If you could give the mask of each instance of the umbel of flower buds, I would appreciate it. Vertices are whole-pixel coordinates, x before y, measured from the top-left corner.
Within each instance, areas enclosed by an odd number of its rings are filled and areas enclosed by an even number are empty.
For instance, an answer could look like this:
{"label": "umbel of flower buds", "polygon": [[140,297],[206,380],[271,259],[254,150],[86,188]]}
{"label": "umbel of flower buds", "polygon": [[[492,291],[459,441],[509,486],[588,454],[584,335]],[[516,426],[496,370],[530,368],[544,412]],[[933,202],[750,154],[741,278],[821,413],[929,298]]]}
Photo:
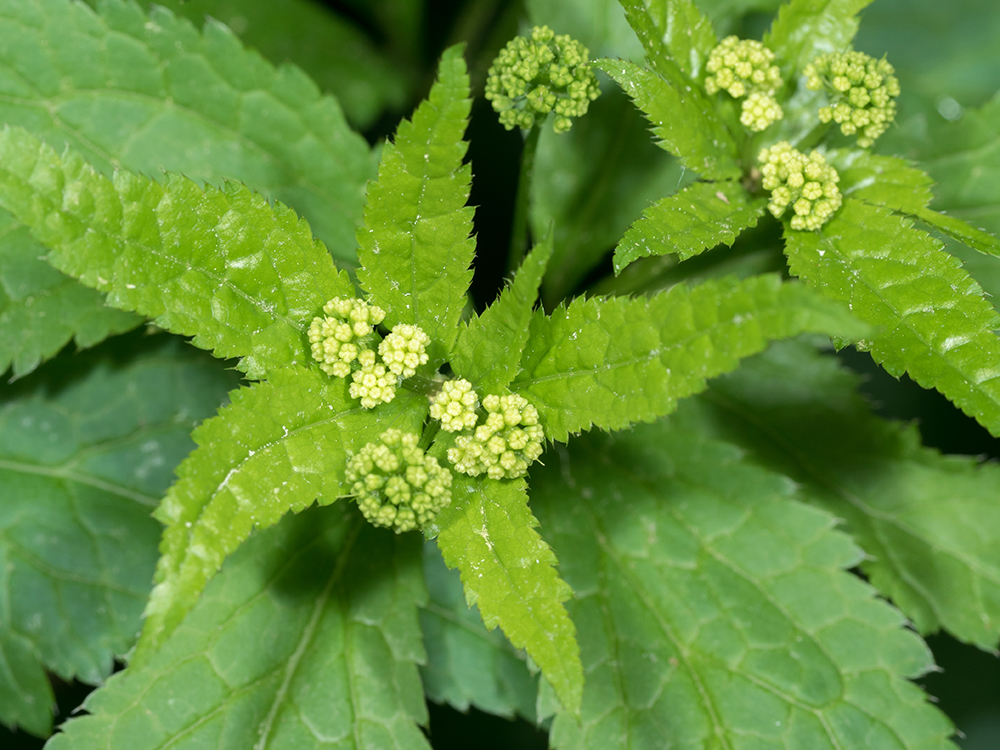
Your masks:
{"label": "umbel of flower buds", "polygon": [[462,379],[446,381],[430,405],[430,416],[440,421],[442,429],[449,432],[456,432],[475,427],[478,420],[476,411],[479,405],[479,400],[469,381]]}
{"label": "umbel of flower buds", "polygon": [[374,442],[367,444],[346,463],[346,479],[361,511],[367,520],[377,526],[392,528],[398,533],[425,527],[451,500],[452,473],[418,447],[418,435],[389,428]]}
{"label": "umbel of flower buds", "polygon": [[486,422],[478,426],[472,435],[461,435],[456,440],[455,447],[448,450],[448,458],[457,471],[473,476],[478,476],[485,473],[492,479],[516,478],[525,475],[529,465],[540,457],[543,451],[544,431],[539,423],[537,410],[522,397],[516,394],[503,396],[489,395],[483,398],[482,405],[487,414]]}
{"label": "umbel of flower buds", "polygon": [[774,64],[774,53],[760,42],[753,40],[742,40],[735,36],[728,36],[711,51],[706,66],[705,90],[710,95],[722,90],[737,99],[744,99],[742,106],[741,123],[750,130],[759,132],[783,117],[783,111],[773,95],[783,84],[778,67]]}
{"label": "umbel of flower buds", "polygon": [[317,317],[313,319],[308,332],[312,355],[319,363],[322,370],[331,376],[345,378],[350,374],[352,364],[366,347],[366,342],[372,335],[374,326],[380,324],[385,317],[385,311],[360,299],[346,298],[333,298],[324,306],[323,311],[327,317]]}
{"label": "umbel of flower buds", "polygon": [[894,75],[894,68],[885,59],[877,60],[861,52],[849,51],[822,55],[805,67],[807,89],[817,91],[825,88],[830,98],[830,105],[819,109],[820,121],[826,123],[832,120],[839,125],[842,133],[848,136],[857,135],[857,144],[864,149],[870,147],[895,118],[896,110],[895,98],[901,93],[898,80]]}
{"label": "umbel of flower buds", "polygon": [[761,164],[762,184],[764,189],[771,191],[771,198],[767,208],[778,219],[791,207],[793,212],[790,222],[792,228],[798,230],[818,230],[842,204],[842,197],[837,184],[839,176],[836,170],[827,163],[823,155],[815,151],[811,152],[808,157],[792,147],[788,142],[783,141],[761,151],[758,158]]}
{"label": "umbel of flower buds", "polygon": [[488,72],[485,95],[499,115],[501,124],[508,130],[518,127],[528,129],[552,112],[556,113],[552,128],[558,133],[571,129],[572,119],[587,113],[590,102],[599,96],[600,89],[595,75],[588,65],[589,50],[567,35],[556,35],[546,26],[535,26],[529,37],[515,37],[500,52]]}

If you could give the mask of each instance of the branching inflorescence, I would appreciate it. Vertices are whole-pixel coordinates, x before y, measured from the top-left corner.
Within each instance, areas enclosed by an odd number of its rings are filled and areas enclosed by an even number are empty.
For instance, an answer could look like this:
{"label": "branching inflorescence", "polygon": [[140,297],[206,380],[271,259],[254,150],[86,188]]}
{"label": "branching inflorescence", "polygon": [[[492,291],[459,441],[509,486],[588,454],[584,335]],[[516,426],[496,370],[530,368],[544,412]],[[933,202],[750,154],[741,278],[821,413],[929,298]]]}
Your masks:
{"label": "branching inflorescence", "polygon": [[878,60],[862,52],[849,51],[822,55],[805,67],[806,87],[813,91],[826,90],[830,96],[830,106],[821,107],[818,114],[823,123],[836,122],[845,136],[857,135],[857,144],[863,148],[869,148],[895,118],[896,108],[895,98],[900,94],[899,82],[895,76],[893,66],[884,59]]}
{"label": "branching inflorescence", "polygon": [[839,175],[820,152],[813,151],[808,157],[792,147],[788,142],[783,141],[761,151],[759,157],[763,177],[762,186],[772,192],[768,208],[776,218],[781,217],[790,205],[794,213],[790,222],[793,229],[802,230],[817,230],[824,224],[841,205],[842,197],[838,187]]}
{"label": "branching inflorescence", "polygon": [[500,122],[509,130],[518,127],[528,129],[552,112],[556,113],[552,128],[557,132],[564,132],[570,129],[573,117],[579,117],[587,112],[590,102],[599,96],[600,91],[596,76],[587,64],[589,55],[587,48],[567,35],[556,35],[547,25],[532,28],[530,38],[519,36],[510,41],[500,53],[489,70],[485,96],[500,115]]}
{"label": "branching inflorescence", "polygon": [[704,83],[706,92],[712,95],[721,90],[726,92],[735,99],[743,99],[742,106],[741,123],[750,130],[759,132],[783,117],[783,112],[774,95],[783,84],[778,67],[774,63],[774,54],[760,42],[753,40],[741,40],[735,36],[728,36],[713,49],[706,64],[707,76]]}
{"label": "branching inflorescence", "polygon": [[486,413],[486,421],[477,427],[472,434],[461,435],[456,440],[456,446],[448,450],[448,459],[458,471],[474,477],[486,473],[490,479],[516,478],[525,475],[529,465],[539,458],[543,450],[544,432],[539,422],[537,409],[517,394],[500,396],[492,394],[483,398],[482,405]]}

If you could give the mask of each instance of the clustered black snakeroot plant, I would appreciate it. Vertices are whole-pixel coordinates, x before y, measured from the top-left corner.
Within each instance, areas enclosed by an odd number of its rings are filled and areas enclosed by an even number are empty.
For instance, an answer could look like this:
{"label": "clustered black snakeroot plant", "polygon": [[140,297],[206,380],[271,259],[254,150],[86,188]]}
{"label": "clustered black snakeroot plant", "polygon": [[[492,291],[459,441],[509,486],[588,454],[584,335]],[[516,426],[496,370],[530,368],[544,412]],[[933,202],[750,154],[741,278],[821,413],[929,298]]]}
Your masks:
{"label": "clustered black snakeroot plant", "polygon": [[[979,286],[936,237],[1000,256],[994,236],[930,208],[932,179],[908,161],[870,150],[892,125],[901,89],[891,64],[850,49],[861,6],[790,0],[762,40],[723,36],[690,0],[620,2],[646,61],[591,57],[583,43],[541,23],[500,50],[482,85],[503,126],[521,131],[524,144],[508,259],[512,274],[497,298],[477,315],[468,295],[476,252],[466,134],[473,93],[462,44],[444,50],[430,94],[374,153],[298,67],[273,67],[217,23],[200,30],[166,10],[102,0],[96,11],[71,0],[10,0],[0,14],[0,221],[0,314],[22,323],[0,338],[0,359],[22,377],[72,338],[86,346],[148,321],[233,364],[239,377],[163,336],[121,338],[139,357],[79,356],[79,376],[8,387],[0,412],[0,550],[8,575],[0,591],[0,721],[45,736],[52,728],[52,693],[45,672],[98,684],[121,655],[129,664],[98,689],[50,742],[54,750],[219,745],[238,748],[427,747],[425,698],[539,721],[557,748],[947,748],[952,726],[912,681],[933,666],[921,635],[941,629],[986,649],[1000,640],[999,468],[923,448],[914,429],[876,418],[827,348],[854,344],[890,371],[939,391],[995,435],[1000,435],[1000,319]],[[593,220],[548,212],[542,191],[565,173],[535,168],[576,143],[590,148],[607,113],[628,124],[633,102],[682,171],[614,240],[614,275],[565,300],[553,290],[597,266],[582,229],[569,240],[558,224]],[[393,83],[373,62],[357,70],[389,102]],[[345,86],[341,94],[357,122],[372,114]],[[296,28],[330,29],[306,14]],[[362,46],[356,59],[382,59]]]}

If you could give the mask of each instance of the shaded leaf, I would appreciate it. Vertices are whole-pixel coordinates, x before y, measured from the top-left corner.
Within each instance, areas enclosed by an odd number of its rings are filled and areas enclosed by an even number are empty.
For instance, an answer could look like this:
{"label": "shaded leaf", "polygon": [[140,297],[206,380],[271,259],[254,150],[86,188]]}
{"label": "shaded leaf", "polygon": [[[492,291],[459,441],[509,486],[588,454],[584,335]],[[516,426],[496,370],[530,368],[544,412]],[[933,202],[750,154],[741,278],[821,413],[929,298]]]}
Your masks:
{"label": "shaded leaf", "polygon": [[764,215],[766,200],[762,198],[752,199],[738,181],[728,181],[717,183],[694,183],[676,194],[663,199],[644,211],[642,217],[631,226],[616,248],[614,262],[616,274],[637,258],[653,255],[675,254],[681,262],[719,244],[731,246],[740,232],[747,228],[756,226],[758,219]]}
{"label": "shaded leaf", "polygon": [[534,720],[537,676],[530,674],[523,655],[514,649],[499,630],[486,630],[476,607],[467,605],[459,573],[447,568],[436,545],[430,541],[424,545],[424,573],[430,597],[419,614],[425,647],[428,653],[427,663],[421,670],[425,692],[430,700],[448,704],[464,713],[471,706],[488,713],[508,717],[519,715],[530,721]]}
{"label": "shaded leaf", "polygon": [[827,159],[839,171],[841,192],[846,197],[852,197],[874,205],[882,205],[895,210],[915,215],[922,211],[931,201],[934,182],[925,172],[915,167],[905,160],[897,157],[882,156],[859,150],[847,150],[829,153]]}
{"label": "shaded leaf", "polygon": [[526,485],[523,479],[499,481],[467,478],[463,475],[456,475],[451,504],[440,512],[430,533],[437,533],[438,545],[448,566],[459,570],[468,605],[477,605],[487,628],[492,629],[498,624],[513,646],[525,649],[555,691],[566,710],[572,713],[579,709],[583,678],[574,627],[563,604],[574,593],[557,574],[555,556],[535,530],[537,522],[528,507]]}
{"label": "shaded leaf", "polygon": [[622,0],[627,19],[643,45],[652,66],[666,76],[662,68],[665,60],[669,58],[688,79],[696,80],[700,77],[709,54],[718,43],[718,39],[708,18],[702,15],[698,7],[690,0]]}
{"label": "shaded leaf", "polygon": [[858,29],[857,14],[870,4],[872,0],[792,0],[779,8],[777,16],[763,41],[775,54],[785,82],[796,80],[806,65],[819,55],[834,52],[840,52],[849,47]]}
{"label": "shaded leaf", "polygon": [[863,329],[840,305],[833,305],[802,285],[783,283],[776,274],[740,280],[728,278],[691,287],[680,285],[650,298],[578,299],[547,316],[539,310],[532,319],[530,337],[521,362],[522,371],[509,387],[536,405],[548,439],[564,442],[570,434],[596,427],[613,431],[638,421],[650,421],[675,409],[677,399],[702,391],[707,379],[735,368],[742,358],[761,351],[769,341],[810,330],[849,337],[863,335]]}
{"label": "shaded leaf", "polygon": [[659,145],[679,158],[685,166],[708,179],[727,179],[741,177],[741,171],[737,164],[737,154],[735,142],[718,117],[715,108],[695,85],[678,73],[668,79],[655,72],[625,61],[606,59],[595,63],[599,68],[615,79],[652,123],[655,136],[660,140]]}
{"label": "shaded leaf", "polygon": [[377,182],[371,185],[364,215],[365,225],[358,233],[360,268],[358,275],[363,286],[387,312],[386,327],[402,323],[417,324],[431,337],[431,358],[443,362],[455,339],[472,275],[470,268],[476,245],[471,237],[473,208],[465,206],[470,192],[471,166],[462,164],[468,144],[462,140],[470,113],[469,82],[461,46],[454,46],[445,51],[440,62],[438,78],[427,100],[419,106],[411,121],[403,121],[397,130],[395,142],[384,147]]}
{"label": "shaded leaf", "polygon": [[350,492],[343,476],[347,458],[390,427],[417,432],[425,414],[418,398],[401,391],[393,401],[369,412],[348,396],[348,382],[311,370],[298,368],[275,372],[267,382],[232,392],[232,403],[198,428],[192,436],[199,447],[176,469],[178,478],[154,514],[166,527],[160,547],[155,586],[146,608],[146,619],[134,661],[144,661],[159,647],[192,608],[202,590],[226,559],[256,528],[263,529],[276,524],[285,513],[300,511],[317,501],[323,506]]}
{"label": "shaded leaf", "polygon": [[846,522],[845,528],[867,553],[860,566],[871,582],[901,609],[922,634],[932,633],[943,627],[958,638],[986,649],[995,648],[1000,637],[1000,541],[992,537],[1000,522],[996,496],[1000,481],[1000,466],[947,455],[921,446],[918,428],[877,418],[857,392],[859,378],[802,342],[783,342],[745,363],[739,371],[716,380],[704,394],[683,404],[672,421],[690,429],[734,442],[754,460],[799,482],[802,498],[820,505]]}
{"label": "shaded leaf", "polygon": [[955,748],[946,739],[952,728],[946,717],[930,705],[920,689],[901,678],[921,676],[934,666],[929,651],[898,612],[876,597],[873,589],[845,571],[863,558],[847,536],[833,530],[835,518],[796,501],[790,481],[743,462],[737,449],[670,429],[661,423],[614,436],[589,435],[570,444],[555,461],[532,472],[533,502],[577,597],[568,604],[578,629],[587,679],[579,721],[560,713],[553,726],[552,741],[556,748],[688,748],[723,747],[929,749]]}
{"label": "shaded leaf", "polygon": [[128,347],[142,358],[115,360],[104,353],[75,358],[76,374],[67,378],[63,360],[12,387],[0,389],[0,563],[4,571],[0,592],[0,721],[42,736],[50,732],[54,699],[45,672],[95,685],[111,674],[114,659],[124,654],[133,643],[154,568],[159,527],[149,513],[172,479],[174,467],[193,446],[188,435],[197,420],[213,413],[236,379],[216,364],[171,340],[130,338]]}
{"label": "shaded leaf", "polygon": [[973,249],[989,255],[1000,256],[1000,241],[994,236],[969,224],[962,220],[926,208],[921,210],[916,214],[919,219],[929,226],[964,244]]}
{"label": "shaded leaf", "polygon": [[960,261],[943,250],[939,242],[913,227],[910,220],[848,198],[839,212],[818,233],[786,230],[786,251],[791,271],[833,298],[847,303],[860,319],[881,329],[875,336],[858,344],[896,378],[906,371],[921,387],[938,389],[967,414],[975,418],[994,435],[1000,435],[1000,341],[994,332],[1000,325],[1000,317],[983,296],[983,290],[961,266]]}
{"label": "shaded leaf", "polygon": [[345,272],[338,273],[322,245],[313,238],[308,225],[280,203],[273,206],[243,185],[228,182],[224,190],[202,189],[185,178],[172,176],[163,184],[121,170],[112,181],[100,175],[69,150],[61,156],[20,127],[0,130],[0,205],[31,228],[36,237],[52,250],[49,259],[55,267],[108,294],[109,304],[153,317],[159,326],[176,333],[195,336],[193,343],[221,357],[244,357],[239,365],[252,379],[261,377],[272,368],[311,360],[304,334],[309,322],[329,298],[340,295],[353,296],[353,287]]}
{"label": "shaded leaf", "polygon": [[450,363],[456,374],[468,380],[481,392],[493,392],[508,385],[517,374],[522,353],[528,340],[530,323],[540,284],[552,252],[552,233],[534,247],[517,271],[512,283],[505,288],[491,306],[460,329]]}
{"label": "shaded leaf", "polygon": [[424,658],[416,612],[426,595],[421,579],[419,536],[398,536],[370,526],[351,505],[338,505],[292,517],[254,538],[229,561],[190,616],[146,667],[131,666],[86,699],[87,716],[70,720],[50,743],[51,750],[153,750],[187,746],[306,750],[338,746],[356,748],[393,747],[402,750],[429,750],[429,745],[416,724],[427,722],[416,665]]}
{"label": "shaded leaf", "polygon": [[[524,4],[532,25],[547,25],[560,34],[567,34],[587,46],[591,57],[620,57],[639,61],[643,54],[642,47],[626,20],[619,0],[525,0]],[[585,121],[574,124],[574,129]]]}

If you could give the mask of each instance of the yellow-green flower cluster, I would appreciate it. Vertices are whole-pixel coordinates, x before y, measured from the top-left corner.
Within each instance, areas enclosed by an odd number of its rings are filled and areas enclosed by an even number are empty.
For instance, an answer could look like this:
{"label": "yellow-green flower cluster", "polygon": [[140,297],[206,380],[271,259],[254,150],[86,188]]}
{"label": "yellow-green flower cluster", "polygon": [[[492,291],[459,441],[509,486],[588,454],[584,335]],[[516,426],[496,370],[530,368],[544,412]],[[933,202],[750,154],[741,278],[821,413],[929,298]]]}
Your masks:
{"label": "yellow-green flower cluster", "polygon": [[327,317],[317,317],[312,320],[308,333],[312,355],[319,363],[322,370],[332,376],[346,378],[351,372],[351,366],[370,341],[374,326],[380,324],[385,316],[385,311],[360,299],[346,298],[334,298],[324,306],[323,311]]}
{"label": "yellow-green flower cluster", "polygon": [[774,53],[760,42],[753,40],[742,40],[734,35],[725,38],[713,49],[706,64],[706,70],[709,74],[705,80],[705,90],[710,95],[723,90],[735,99],[744,99],[742,104],[741,123],[750,130],[759,132],[783,117],[783,111],[773,95],[783,84],[778,67],[774,63]]}
{"label": "yellow-green flower cluster", "polygon": [[464,379],[446,381],[430,405],[430,416],[440,421],[442,429],[449,432],[456,432],[475,427],[478,420],[476,411],[479,405],[479,400],[470,382]]}
{"label": "yellow-green flower cluster", "polygon": [[764,189],[771,191],[771,197],[768,208],[776,218],[780,218],[791,205],[794,214],[790,222],[792,228],[798,230],[818,230],[842,204],[842,197],[838,187],[839,175],[821,153],[814,151],[806,156],[784,141],[761,151],[758,158],[761,164],[762,184]]}
{"label": "yellow-green flower cluster", "polygon": [[367,444],[347,462],[346,479],[363,515],[376,526],[391,527],[398,533],[424,527],[451,501],[452,473],[418,447],[418,435],[389,428],[375,442]]}
{"label": "yellow-green flower cluster", "polygon": [[526,130],[552,112],[556,113],[553,125],[555,132],[564,132],[572,126],[572,117],[579,117],[587,112],[590,102],[599,96],[600,90],[596,77],[588,65],[589,51],[584,46],[567,35],[556,35],[548,26],[537,26],[532,29],[530,38],[516,37],[501,51],[489,70],[485,91],[485,95],[500,116],[500,121],[508,131],[518,126]]}
{"label": "yellow-green flower cluster", "polygon": [[878,60],[862,52],[849,51],[822,55],[805,67],[807,89],[818,91],[825,88],[830,95],[831,105],[819,109],[819,119],[825,123],[833,121],[840,125],[841,132],[847,136],[857,135],[857,144],[864,149],[870,147],[894,119],[896,112],[895,98],[901,91],[893,66],[884,59]]}
{"label": "yellow-green flower cluster", "polygon": [[414,375],[417,367],[427,362],[426,346],[430,343],[429,337],[417,326],[398,323],[378,346],[378,354],[373,348],[377,337],[373,328],[385,319],[385,311],[360,299],[346,298],[333,298],[322,308],[327,317],[313,318],[308,334],[313,357],[318,361],[322,370],[331,376],[352,379],[349,391],[351,397],[360,399],[362,407],[370,409],[393,400],[398,382]]}
{"label": "yellow-green flower cluster", "polygon": [[455,447],[448,450],[448,458],[457,471],[473,476],[478,476],[485,473],[492,479],[516,478],[524,475],[531,463],[538,459],[543,451],[544,431],[539,423],[537,410],[518,394],[501,396],[491,394],[483,398],[482,405],[487,414],[486,422],[479,425],[471,435],[461,435],[456,440]]}

